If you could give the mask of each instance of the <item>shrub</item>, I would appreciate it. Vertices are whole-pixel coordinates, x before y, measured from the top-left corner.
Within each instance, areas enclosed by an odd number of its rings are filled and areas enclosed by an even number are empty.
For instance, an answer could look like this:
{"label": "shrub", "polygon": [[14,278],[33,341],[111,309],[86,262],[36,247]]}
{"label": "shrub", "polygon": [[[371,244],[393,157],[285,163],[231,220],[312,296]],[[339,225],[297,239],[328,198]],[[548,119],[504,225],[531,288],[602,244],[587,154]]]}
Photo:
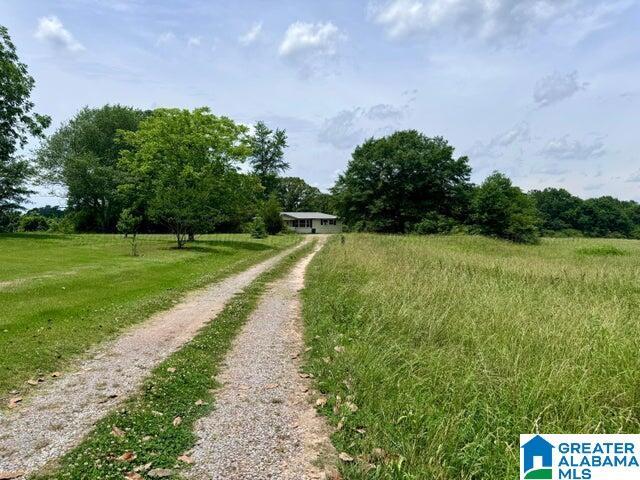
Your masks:
{"label": "shrub", "polygon": [[624,250],[611,245],[598,245],[596,246],[585,247],[577,249],[577,253],[582,255],[593,256],[617,256],[626,255],[629,253]]}
{"label": "shrub", "polygon": [[19,231],[30,232],[41,231],[45,231],[49,229],[49,223],[47,219],[43,216],[39,214],[26,214],[21,217],[19,221]]}
{"label": "shrub", "polygon": [[430,212],[418,223],[414,225],[411,230],[414,233],[423,235],[426,234],[437,234],[450,233],[455,226],[457,222],[449,217],[434,212]]}
{"label": "shrub", "polygon": [[276,197],[272,195],[265,204],[263,208],[262,217],[268,234],[275,235],[283,230],[284,226],[281,215],[281,210],[280,205]]}
{"label": "shrub", "polygon": [[131,241],[131,256],[138,256],[137,243],[137,233],[141,218],[132,214],[132,209],[126,208],[121,213],[117,224],[117,228],[120,233],[124,234],[125,238],[129,237]]}
{"label": "shrub", "polygon": [[248,231],[252,238],[256,238],[258,239],[267,237],[267,232],[266,227],[264,221],[261,217],[256,217],[249,225]]}
{"label": "shrub", "polygon": [[4,211],[0,210],[0,233],[12,233],[17,231],[19,226],[20,217],[20,213],[15,210],[10,210]]}
{"label": "shrub", "polygon": [[70,216],[66,216],[59,218],[49,218],[49,231],[53,233],[70,234],[75,233],[75,226],[73,221]]}

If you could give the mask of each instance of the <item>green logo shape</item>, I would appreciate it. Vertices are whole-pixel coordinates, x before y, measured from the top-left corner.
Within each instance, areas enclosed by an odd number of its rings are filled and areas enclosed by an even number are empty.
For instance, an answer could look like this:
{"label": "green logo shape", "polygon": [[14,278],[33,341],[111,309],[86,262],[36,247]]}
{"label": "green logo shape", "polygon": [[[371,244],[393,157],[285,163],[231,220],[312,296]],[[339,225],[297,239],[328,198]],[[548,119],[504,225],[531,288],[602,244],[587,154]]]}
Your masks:
{"label": "green logo shape", "polygon": [[538,469],[532,470],[527,473],[524,478],[527,479],[539,479],[552,480],[552,468],[542,468]]}

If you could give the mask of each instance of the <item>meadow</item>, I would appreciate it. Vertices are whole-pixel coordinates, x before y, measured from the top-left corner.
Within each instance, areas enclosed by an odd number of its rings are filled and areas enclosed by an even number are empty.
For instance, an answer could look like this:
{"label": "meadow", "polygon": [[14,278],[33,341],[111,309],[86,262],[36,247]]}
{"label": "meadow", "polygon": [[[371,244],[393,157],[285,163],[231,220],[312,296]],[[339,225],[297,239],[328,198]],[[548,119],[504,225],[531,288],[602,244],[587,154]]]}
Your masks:
{"label": "meadow", "polygon": [[200,236],[184,250],[176,250],[174,237],[167,235],[139,235],[139,257],[130,256],[130,241],[117,235],[82,234],[74,235],[34,234],[2,234],[0,238],[0,373],[0,398],[7,396],[12,389],[26,389],[25,381],[43,377],[62,368],[97,342],[113,336],[129,325],[142,321],[156,311],[169,307],[187,291],[204,285],[246,268],[298,242],[299,236],[283,235],[257,240],[246,235],[228,234]]}
{"label": "meadow", "polygon": [[304,293],[304,314],[308,352],[307,366],[328,402],[320,409],[337,429],[333,437],[334,446],[354,459],[341,464],[345,479],[502,479],[519,477],[519,433],[640,433],[640,242],[631,240],[588,239],[543,239],[541,245],[518,245],[494,239],[470,236],[392,236],[356,234],[333,238],[311,263]]}

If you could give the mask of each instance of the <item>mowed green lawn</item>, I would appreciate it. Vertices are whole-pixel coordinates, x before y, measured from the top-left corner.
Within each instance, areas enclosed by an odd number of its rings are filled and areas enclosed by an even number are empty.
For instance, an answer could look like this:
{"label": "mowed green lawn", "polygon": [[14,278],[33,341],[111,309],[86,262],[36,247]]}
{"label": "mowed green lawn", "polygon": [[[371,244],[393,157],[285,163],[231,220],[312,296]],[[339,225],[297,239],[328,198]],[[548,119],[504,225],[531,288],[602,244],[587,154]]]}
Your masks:
{"label": "mowed green lawn", "polygon": [[168,235],[139,236],[139,257],[130,256],[130,242],[118,235],[78,235],[12,234],[0,236],[0,398],[6,397],[12,389],[26,390],[25,381],[63,368],[69,361],[95,343],[113,335],[124,327],[143,320],[154,312],[168,307],[187,291],[241,270],[299,241],[298,236],[286,235],[255,240],[246,235],[203,235],[184,250],[177,250],[172,237]]}
{"label": "mowed green lawn", "polygon": [[347,235],[344,246],[336,237],[314,258],[308,273],[304,305],[307,343],[311,346],[309,368],[329,400],[323,410],[340,429],[334,436],[334,444],[356,460],[342,464],[344,479],[503,479],[519,477],[519,433],[640,433],[640,241],[592,239],[546,239],[538,246],[524,246],[478,237],[451,236],[415,237]]}

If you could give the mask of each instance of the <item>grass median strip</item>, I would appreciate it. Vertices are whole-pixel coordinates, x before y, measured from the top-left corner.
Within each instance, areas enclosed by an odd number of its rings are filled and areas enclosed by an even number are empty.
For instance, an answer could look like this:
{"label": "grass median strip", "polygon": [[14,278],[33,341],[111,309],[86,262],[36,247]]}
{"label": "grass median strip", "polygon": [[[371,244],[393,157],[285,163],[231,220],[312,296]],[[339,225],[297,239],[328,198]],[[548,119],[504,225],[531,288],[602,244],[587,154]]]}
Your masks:
{"label": "grass median strip", "polygon": [[94,431],[77,447],[67,454],[54,467],[32,478],[41,479],[118,479],[169,478],[176,477],[181,467],[186,467],[191,461],[188,452],[196,440],[192,428],[195,421],[210,412],[214,405],[214,391],[218,386],[215,377],[233,339],[254,309],[269,283],[287,273],[297,261],[313,249],[314,242],[310,242],[288,255],[273,268],[260,276],[230,302],[216,318],[204,327],[196,337],[154,369],[138,394],[127,401],[116,411],[99,421]]}

